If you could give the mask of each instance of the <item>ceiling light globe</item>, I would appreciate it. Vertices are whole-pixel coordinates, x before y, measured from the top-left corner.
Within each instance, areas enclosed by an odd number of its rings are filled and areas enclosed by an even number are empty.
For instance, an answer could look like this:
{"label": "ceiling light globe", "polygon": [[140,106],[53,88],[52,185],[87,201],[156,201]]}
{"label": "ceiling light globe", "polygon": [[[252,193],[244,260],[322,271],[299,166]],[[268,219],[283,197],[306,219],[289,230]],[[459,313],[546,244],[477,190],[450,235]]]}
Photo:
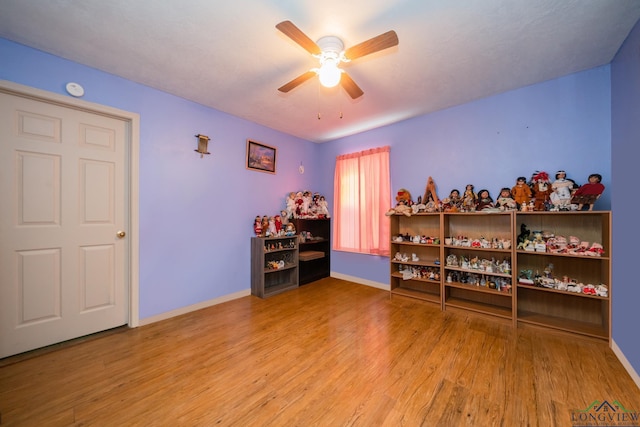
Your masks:
{"label": "ceiling light globe", "polygon": [[341,71],[333,61],[325,61],[320,68],[319,73],[319,78],[320,82],[323,86],[328,88],[335,87],[340,82],[341,76]]}

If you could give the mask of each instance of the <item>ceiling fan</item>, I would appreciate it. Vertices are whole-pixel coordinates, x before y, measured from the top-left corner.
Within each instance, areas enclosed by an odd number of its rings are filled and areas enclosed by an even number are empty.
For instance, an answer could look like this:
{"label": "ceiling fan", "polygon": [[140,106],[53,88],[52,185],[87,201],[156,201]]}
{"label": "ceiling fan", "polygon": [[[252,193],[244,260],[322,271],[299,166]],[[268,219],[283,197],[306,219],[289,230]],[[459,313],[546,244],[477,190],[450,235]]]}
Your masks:
{"label": "ceiling fan", "polygon": [[319,60],[320,67],[311,69],[278,88],[282,92],[288,92],[308,80],[317,75],[322,85],[326,87],[332,87],[340,84],[353,99],[363,96],[363,91],[346,72],[338,67],[341,62],[346,62],[398,45],[398,38],[396,32],[392,30],[372,38],[345,50],[342,40],[334,36],[326,36],[319,39],[317,43],[312,40],[290,21],[283,21],[275,27],[302,47]]}

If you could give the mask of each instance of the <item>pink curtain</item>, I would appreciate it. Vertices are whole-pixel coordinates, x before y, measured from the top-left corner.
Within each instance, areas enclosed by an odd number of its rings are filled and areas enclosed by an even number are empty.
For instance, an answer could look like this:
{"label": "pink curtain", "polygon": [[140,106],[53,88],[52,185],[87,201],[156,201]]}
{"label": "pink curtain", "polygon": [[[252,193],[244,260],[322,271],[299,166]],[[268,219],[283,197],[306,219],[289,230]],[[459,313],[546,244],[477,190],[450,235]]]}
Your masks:
{"label": "pink curtain", "polygon": [[390,184],[389,157],[390,147],[386,146],[360,152],[337,156],[334,181],[333,244],[333,250],[354,252],[385,256],[389,256],[390,250],[390,228],[389,221],[385,214],[390,207]]}

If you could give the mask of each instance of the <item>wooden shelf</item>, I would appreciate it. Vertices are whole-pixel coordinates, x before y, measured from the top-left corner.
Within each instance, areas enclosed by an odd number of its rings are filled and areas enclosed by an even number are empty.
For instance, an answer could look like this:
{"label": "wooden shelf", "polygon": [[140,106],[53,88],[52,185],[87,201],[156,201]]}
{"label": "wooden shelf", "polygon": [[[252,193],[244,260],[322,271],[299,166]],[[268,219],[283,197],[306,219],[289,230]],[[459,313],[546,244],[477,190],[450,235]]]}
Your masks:
{"label": "wooden shelf", "polygon": [[275,269],[265,268],[264,272],[265,274],[278,272],[290,269],[296,268],[298,266],[295,264],[288,264],[284,266],[285,267]]}
{"label": "wooden shelf", "polygon": [[500,291],[496,289],[492,289],[486,286],[479,286],[468,284],[456,282],[450,282],[445,283],[445,287],[455,288],[474,291],[475,292],[485,293],[512,298],[512,293],[510,292]]}
{"label": "wooden shelf", "polygon": [[575,333],[601,339],[608,339],[608,328],[601,324],[591,323],[579,321],[558,317],[523,311],[518,311],[517,318],[519,323],[535,325],[567,332]]}
{"label": "wooden shelf", "polygon": [[268,297],[271,296],[290,290],[294,289],[298,287],[298,283],[282,283],[284,284],[280,284],[266,287],[264,293],[264,297]]}
{"label": "wooden shelf", "polygon": [[526,251],[521,249],[516,251],[517,255],[530,255],[547,256],[560,257],[560,258],[564,257],[582,259],[592,260],[596,261],[599,260],[605,261],[609,261],[609,257],[605,256],[597,256],[581,255],[565,253],[540,252],[532,251]]}
{"label": "wooden shelf", "polygon": [[[253,237],[251,244],[251,294],[263,298],[265,298],[298,287],[298,236],[284,236],[282,237],[271,237],[267,238],[259,237]],[[269,268],[269,263],[273,261],[280,262],[284,262],[283,268]],[[265,249],[275,245],[276,249]]]}
{"label": "wooden shelf", "polygon": [[488,272],[483,270],[473,269],[468,269],[457,267],[449,266],[445,266],[444,269],[446,270],[470,273],[481,275],[485,275],[497,277],[511,278],[513,276],[510,274],[508,274],[496,272]]}
{"label": "wooden shelf", "polygon": [[[409,216],[395,215],[390,216],[391,244],[390,271],[390,290],[392,295],[401,295],[441,304],[442,310],[447,308],[478,313],[511,320],[513,326],[529,324],[604,339],[610,339],[611,309],[611,213],[607,211],[539,212],[510,212],[429,213]],[[517,248],[517,240],[523,225],[530,231],[549,232],[556,236],[575,236],[585,242],[602,244],[603,256],[596,256],[561,253],[527,251]],[[557,278],[567,278],[578,283],[598,285],[607,284],[609,296],[605,297],[517,283],[522,271],[541,275],[545,270]],[[493,272],[445,265],[448,255],[470,259],[475,257],[495,262],[509,261],[510,265],[509,273]],[[405,266],[439,272],[439,280],[416,278],[404,280],[400,269]],[[468,277],[484,278],[511,288],[511,293],[473,284],[459,283]],[[440,239],[438,244],[414,243],[408,240],[398,241],[397,236],[426,236]],[[465,239],[467,244],[489,241],[493,247],[464,246],[452,244],[449,239]],[[394,258],[397,252],[408,255],[410,259],[403,262]],[[410,261],[414,252],[420,261]],[[453,282],[447,282],[447,276],[452,276]]]}
{"label": "wooden shelf", "polygon": [[441,303],[440,295],[439,292],[435,293],[430,293],[423,290],[419,290],[411,288],[399,287],[392,290],[391,293],[393,295],[398,295],[412,298],[439,304]]}
{"label": "wooden shelf", "polygon": [[518,284],[518,289],[523,289],[535,291],[545,292],[569,295],[576,297],[581,297],[595,299],[603,300],[607,300],[610,298],[596,295],[587,294],[575,292],[566,291],[550,288],[536,286],[532,285]]}
{"label": "wooden shelf", "polygon": [[452,297],[445,300],[445,307],[453,307],[484,314],[488,314],[494,316],[507,319],[512,319],[512,313],[511,309],[477,301],[468,300],[456,297]]}

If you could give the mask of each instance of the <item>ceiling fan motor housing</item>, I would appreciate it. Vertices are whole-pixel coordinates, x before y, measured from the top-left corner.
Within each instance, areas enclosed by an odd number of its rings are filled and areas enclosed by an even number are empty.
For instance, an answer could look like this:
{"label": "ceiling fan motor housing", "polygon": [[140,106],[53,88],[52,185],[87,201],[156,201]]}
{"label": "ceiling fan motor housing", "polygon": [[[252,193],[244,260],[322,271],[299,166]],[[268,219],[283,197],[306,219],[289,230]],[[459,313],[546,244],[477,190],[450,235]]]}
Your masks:
{"label": "ceiling fan motor housing", "polygon": [[340,57],[344,49],[344,45],[341,39],[335,36],[324,36],[317,41],[317,44],[323,52],[320,55],[320,62],[322,63],[324,59],[329,58],[333,58],[337,62],[345,59]]}

